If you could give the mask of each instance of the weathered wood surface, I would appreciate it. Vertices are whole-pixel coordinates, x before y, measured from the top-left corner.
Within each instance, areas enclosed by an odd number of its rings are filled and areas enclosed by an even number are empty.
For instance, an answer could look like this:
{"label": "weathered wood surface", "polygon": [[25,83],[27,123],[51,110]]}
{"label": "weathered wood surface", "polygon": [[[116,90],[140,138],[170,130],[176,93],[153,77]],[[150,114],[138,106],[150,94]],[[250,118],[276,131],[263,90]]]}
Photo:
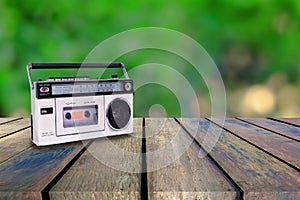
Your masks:
{"label": "weathered wood surface", "polygon": [[0,140],[0,163],[18,154],[28,148],[32,146],[30,128],[28,128],[23,130],[7,136],[1,139]]}
{"label": "weathered wood surface", "polygon": [[[108,199],[140,199],[140,189],[141,155],[142,119],[134,119],[135,124],[134,133],[131,135],[125,135],[106,138],[101,138],[94,141],[77,161],[55,185],[50,192],[50,198],[53,199],[63,200],[74,199]],[[110,145],[113,145],[120,149],[115,149]],[[130,171],[134,171],[137,173],[130,173]],[[128,155],[124,152],[131,152]],[[110,166],[106,164],[110,162]],[[95,158],[101,158],[98,160]]]}
{"label": "weathered wood surface", "polygon": [[0,125],[4,123],[6,123],[10,121],[17,119],[15,118],[0,118]]}
{"label": "weathered wood surface", "polygon": [[[279,160],[269,155],[252,145],[246,142],[208,121],[204,119],[179,119],[182,124],[191,134],[196,133],[195,138],[201,144],[204,149],[208,149],[211,156],[243,191],[244,199],[300,199],[300,173]],[[209,142],[216,140],[215,144]],[[219,130],[220,135],[217,135]],[[210,131],[208,132],[209,127],[210,127]],[[210,147],[212,145],[212,150]]]}
{"label": "weathered wood surface", "polygon": [[282,123],[278,121],[274,121],[269,119],[259,118],[238,118],[240,119],[247,122],[258,126],[264,129],[266,129],[274,132],[285,136],[298,141],[299,143],[300,139],[300,127],[293,126],[285,123]]}
{"label": "weathered wood surface", "polygon": [[[146,119],[146,132],[147,164],[148,174],[148,187],[149,199],[231,199],[235,199],[239,196],[239,192],[224,176],[221,172],[208,157],[200,158],[204,153],[188,134],[184,131],[174,119],[155,119]],[[163,163],[168,164],[167,166],[160,168]],[[167,161],[168,159],[174,161],[169,164]]]}
{"label": "weathered wood surface", "polygon": [[81,143],[73,143],[69,144],[59,145],[48,147],[32,147],[11,158],[0,164],[0,195],[2,199],[41,199],[43,190],[74,157],[81,151],[83,147]]}
{"label": "weathered wood surface", "polygon": [[[237,119],[227,118],[223,127],[237,135],[259,147],[268,152],[299,169],[300,167],[300,147],[299,142],[285,137],[264,129],[258,127],[244,122]],[[216,123],[220,123],[220,119],[211,119]]]}
{"label": "weathered wood surface", "polygon": [[[236,198],[251,199],[300,199],[300,185],[299,158],[299,143],[296,139],[299,127],[299,118],[297,119],[257,119],[245,122],[235,119],[241,123],[230,128],[231,133],[204,119],[180,119],[182,126],[193,135],[188,134],[174,119],[146,119],[146,128],[142,130],[142,119],[135,119],[135,133],[131,135],[126,135],[94,140],[86,151],[81,142],[43,147],[37,147],[30,142],[30,119],[0,119],[0,199],[143,199],[146,195],[150,199],[232,199]],[[155,151],[170,143],[177,134],[180,142],[170,144],[169,149],[153,156]],[[158,169],[159,165],[172,158],[176,158],[171,164]],[[190,142],[188,147],[181,156],[175,157],[187,142]],[[96,153],[111,164],[101,163],[94,157]],[[147,150],[147,154],[141,155],[142,145]],[[211,123],[213,128],[207,135],[207,129]],[[147,138],[142,141],[141,134],[146,134]],[[147,174],[141,174],[147,167],[149,171]],[[221,133],[220,137],[216,135],[218,129]],[[134,153],[127,156],[126,151]],[[297,149],[296,155],[291,154]],[[116,149],[111,149],[112,143]],[[127,172],[131,170],[138,173]],[[142,163],[148,163],[144,167]],[[205,156],[207,150],[209,155]],[[202,145],[202,150],[198,144]],[[199,122],[200,126],[197,133]],[[196,142],[191,139],[195,138]],[[119,170],[117,166],[123,170]]]}
{"label": "weathered wood surface", "polygon": [[278,118],[274,119],[276,118],[270,118],[276,121],[279,121],[291,124],[292,125],[300,126],[300,118]]}
{"label": "weathered wood surface", "polygon": [[1,138],[10,134],[26,128],[30,127],[30,119],[28,118],[24,118],[26,119],[20,119],[6,123],[2,124],[0,127],[0,138]]}

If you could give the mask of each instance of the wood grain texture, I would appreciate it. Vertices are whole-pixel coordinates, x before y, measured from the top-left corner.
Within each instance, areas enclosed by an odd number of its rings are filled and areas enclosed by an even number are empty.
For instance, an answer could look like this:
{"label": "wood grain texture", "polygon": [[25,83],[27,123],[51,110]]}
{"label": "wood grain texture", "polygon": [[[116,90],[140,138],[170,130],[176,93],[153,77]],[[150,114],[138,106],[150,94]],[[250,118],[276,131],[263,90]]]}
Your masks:
{"label": "wood grain texture", "polygon": [[[101,138],[94,141],[77,161],[55,185],[50,191],[50,195],[51,199],[67,200],[70,199],[99,199],[103,200],[116,199],[139,199],[140,195],[140,174],[141,169],[142,119],[134,119],[134,134],[117,136],[106,138]],[[118,148],[116,149],[112,148],[111,144]],[[138,173],[131,173],[126,171],[134,171]],[[126,152],[130,152],[130,154],[126,154]]]}
{"label": "wood grain texture", "polygon": [[28,118],[23,118],[25,119],[21,119],[13,121],[3,124],[0,125],[0,138],[10,134],[17,131],[30,127],[31,123],[30,119]]}
{"label": "wood grain texture", "polygon": [[300,118],[276,118],[276,121],[279,121],[288,123],[293,125],[300,126]]}
{"label": "wood grain texture", "polygon": [[0,124],[9,122],[10,121],[17,119],[15,118],[0,118]]}
{"label": "wood grain texture", "polygon": [[[226,118],[223,127],[231,131],[237,135],[254,144],[260,147],[266,151],[287,162],[299,169],[300,167],[300,147],[299,142],[274,133],[263,129],[253,125],[249,124],[236,119],[230,118]],[[211,119],[216,123],[220,123],[220,119]]]}
{"label": "wood grain texture", "polygon": [[30,128],[27,128],[27,129],[20,131],[6,137],[0,139],[0,163],[14,156],[28,148],[32,146]]}
{"label": "wood grain texture", "polygon": [[272,131],[280,134],[291,138],[296,140],[300,141],[300,127],[296,127],[288,124],[279,122],[264,118],[239,118],[239,119],[261,127]]}
{"label": "wood grain texture", "polygon": [[79,143],[73,143],[61,145],[57,145],[49,147],[38,147],[34,146],[28,149],[8,160],[0,164],[0,195],[1,199],[41,199],[41,192],[58,174],[80,151],[83,148],[82,143],[78,142]]}
{"label": "wood grain texture", "polygon": [[[283,163],[277,159],[269,155],[257,148],[242,140],[212,123],[204,119],[180,119],[180,121],[187,130],[193,134],[197,133],[195,136],[196,140],[201,144],[204,149],[208,149],[211,144],[213,147],[209,153],[223,169],[244,192],[244,199],[300,199],[300,172]],[[214,140],[217,139],[215,144],[213,143],[209,144],[209,142]]]}
{"label": "wood grain texture", "polygon": [[[148,187],[149,199],[234,199],[238,197],[239,193],[212,162],[206,157],[202,158],[204,153],[192,139],[179,125],[174,119],[146,119],[146,138],[147,160],[148,176]],[[159,168],[164,165],[166,167]],[[168,160],[173,161],[169,163]]]}

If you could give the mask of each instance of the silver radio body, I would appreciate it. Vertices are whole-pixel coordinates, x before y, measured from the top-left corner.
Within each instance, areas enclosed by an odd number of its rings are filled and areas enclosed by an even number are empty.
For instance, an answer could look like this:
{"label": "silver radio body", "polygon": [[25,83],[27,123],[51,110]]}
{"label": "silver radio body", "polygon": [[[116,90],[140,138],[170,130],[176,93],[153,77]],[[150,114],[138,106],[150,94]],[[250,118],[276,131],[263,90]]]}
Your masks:
{"label": "silver radio body", "polygon": [[[28,65],[28,74],[31,86],[31,99],[32,141],[39,146],[56,144],[102,137],[132,133],[133,129],[133,82],[128,76],[124,65],[120,63],[105,64],[87,63],[82,64],[78,63],[33,63]],[[45,81],[31,82],[30,70],[35,69],[77,68],[99,68],[122,68],[125,76],[125,78],[120,79],[115,77],[104,80],[100,79],[78,78],[50,78]]]}

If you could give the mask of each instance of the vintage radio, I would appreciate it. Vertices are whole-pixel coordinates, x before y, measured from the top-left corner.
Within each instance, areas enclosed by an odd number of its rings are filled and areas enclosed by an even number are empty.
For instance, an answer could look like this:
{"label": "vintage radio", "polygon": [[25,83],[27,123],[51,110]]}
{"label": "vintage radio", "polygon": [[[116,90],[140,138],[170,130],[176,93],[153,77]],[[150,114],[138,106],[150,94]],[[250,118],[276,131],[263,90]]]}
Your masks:
{"label": "vintage radio", "polygon": [[[128,76],[126,69],[122,63],[112,63],[108,64],[98,63],[32,63],[27,66],[28,77],[31,89],[31,107],[32,141],[38,146],[55,144],[115,135],[128,134],[133,131],[133,82]],[[44,81],[40,81],[32,82],[30,71],[36,69],[45,69],[49,70],[60,69],[70,69],[72,68],[121,68],[124,74],[124,78],[118,78],[115,74],[109,79],[91,79],[87,77],[69,77],[49,78]]]}

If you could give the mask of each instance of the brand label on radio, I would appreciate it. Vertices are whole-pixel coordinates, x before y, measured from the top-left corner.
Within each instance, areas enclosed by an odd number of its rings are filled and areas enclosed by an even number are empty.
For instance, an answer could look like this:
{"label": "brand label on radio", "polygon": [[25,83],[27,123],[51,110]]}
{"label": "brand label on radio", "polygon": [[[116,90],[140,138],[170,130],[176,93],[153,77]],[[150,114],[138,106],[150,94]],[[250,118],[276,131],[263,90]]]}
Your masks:
{"label": "brand label on radio", "polygon": [[45,93],[50,91],[49,87],[41,87],[40,90],[40,92]]}

